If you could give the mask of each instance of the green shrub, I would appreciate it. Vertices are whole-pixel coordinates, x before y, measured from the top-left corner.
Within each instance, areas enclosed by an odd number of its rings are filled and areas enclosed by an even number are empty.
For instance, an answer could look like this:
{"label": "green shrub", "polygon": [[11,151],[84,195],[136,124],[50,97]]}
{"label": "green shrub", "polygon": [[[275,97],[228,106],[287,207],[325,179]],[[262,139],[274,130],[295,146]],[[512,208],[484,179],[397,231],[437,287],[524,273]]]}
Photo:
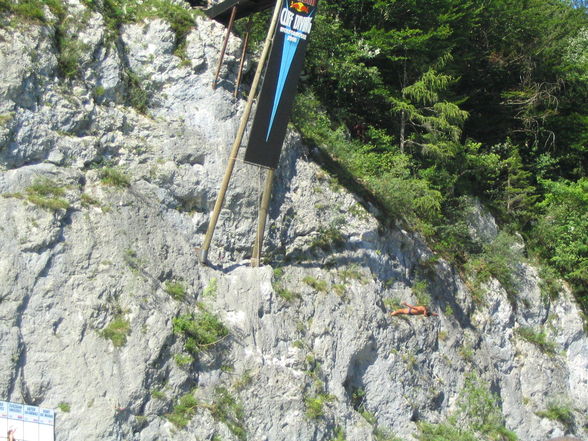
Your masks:
{"label": "green shrub", "polygon": [[123,78],[127,89],[127,98],[130,106],[142,114],[146,114],[148,109],[149,101],[149,94],[146,82],[146,78],[141,77],[131,70],[126,70]]}
{"label": "green shrub", "polygon": [[74,37],[68,36],[66,31],[61,28],[65,25],[61,24],[56,28],[56,35],[58,51],[57,59],[59,72],[62,77],[68,79],[78,78],[81,74],[81,61],[82,53],[88,51],[90,47]]}
{"label": "green shrub", "polygon": [[226,425],[231,432],[239,441],[244,441],[248,438],[244,426],[244,422],[245,416],[243,407],[241,403],[237,401],[225,387],[216,387],[213,396],[213,401],[210,405],[206,406],[210,411],[213,418],[217,421],[221,422]]}
{"label": "green shrub", "polygon": [[279,284],[274,284],[273,287],[277,295],[286,301],[291,302],[301,297],[299,294],[291,291],[284,287]]}
{"label": "green shrub", "polygon": [[495,278],[505,290],[513,303],[516,299],[516,285],[515,274],[517,265],[523,260],[522,251],[513,247],[517,240],[514,236],[501,232],[492,242],[483,246],[483,252],[471,258],[466,266],[468,273],[472,276],[477,287],[482,283],[488,282],[491,277]]}
{"label": "green shrub", "polygon": [[195,398],[195,391],[191,391],[181,397],[173,408],[172,412],[165,415],[168,420],[179,428],[183,428],[186,427],[194,415],[199,405],[199,401]]}
{"label": "green shrub", "polygon": [[432,424],[425,422],[420,422],[418,425],[419,433],[416,438],[420,441],[479,441],[477,437],[467,429],[456,427],[455,425],[446,423],[438,424]]}
{"label": "green shrub", "polygon": [[345,431],[342,427],[338,426],[337,426],[334,431],[335,437],[330,440],[331,441],[346,441],[345,432]]}
{"label": "green shrub", "polygon": [[174,356],[174,360],[178,366],[182,367],[187,366],[194,362],[194,359],[191,355],[187,354],[175,354]]}
{"label": "green shrub", "polygon": [[464,343],[459,349],[459,351],[458,351],[460,355],[464,360],[469,362],[473,361],[474,354],[475,352],[472,346],[468,343]]}
{"label": "green shrub", "polygon": [[575,182],[564,180],[558,182],[546,181],[540,181],[547,191],[544,201],[537,205],[545,212],[535,225],[532,237],[536,249],[542,258],[574,287],[574,294],[584,312],[588,312],[588,246],[588,215],[588,178],[582,177]]}
{"label": "green shrub", "polygon": [[97,86],[96,86],[93,91],[93,95],[95,99],[101,98],[105,93],[106,92],[105,88],[101,85]]}
{"label": "green shrub", "polygon": [[317,291],[321,292],[325,292],[328,290],[328,286],[327,282],[323,280],[319,280],[314,277],[310,276],[305,276],[302,281]]}
{"label": "green shrub", "polygon": [[80,200],[81,204],[83,207],[96,206],[100,207],[101,205],[100,201],[99,201],[88,194],[87,193],[83,193],[82,195],[81,193]]}
{"label": "green shrub", "polygon": [[61,402],[58,404],[58,408],[63,412],[66,413],[70,412],[71,408],[70,404],[66,402]]}
{"label": "green shrub", "polygon": [[164,291],[170,295],[173,298],[177,300],[184,300],[186,293],[186,289],[183,283],[178,281],[166,281],[164,285]]}
{"label": "green shrub", "polygon": [[151,397],[157,400],[164,400],[167,398],[165,394],[165,393],[158,389],[155,389],[151,391]]}
{"label": "green shrub", "polygon": [[195,314],[182,315],[172,320],[173,328],[173,333],[185,336],[185,349],[191,354],[196,355],[218,343],[230,333],[224,325],[216,316],[203,309]]}
{"label": "green shrub", "polygon": [[397,298],[388,297],[384,299],[383,298],[382,302],[387,310],[392,311],[403,307],[401,303]]}
{"label": "green shrub", "polygon": [[212,297],[212,298],[216,297],[218,289],[218,279],[216,278],[212,278],[204,289],[202,295],[205,297]]}
{"label": "green shrub", "polygon": [[332,288],[336,295],[342,297],[344,296],[346,292],[346,288],[345,285],[341,284],[334,284],[333,283]]}
{"label": "green shrub", "polygon": [[140,3],[138,7],[133,11],[134,15],[134,20],[139,21],[149,17],[162,18],[169,22],[176,35],[178,48],[185,40],[186,36],[195,25],[195,16],[197,12],[183,5],[177,4],[164,0],[147,0]]}
{"label": "green shrub", "polygon": [[273,270],[273,277],[274,281],[272,282],[272,286],[276,294],[283,299],[288,302],[293,301],[300,297],[300,295],[291,291],[284,287],[282,283],[282,279],[284,275],[284,271],[283,267],[278,267]]}
{"label": "green shrub", "polygon": [[310,249],[313,251],[321,250],[325,252],[342,247],[345,243],[345,239],[339,227],[332,225],[327,227],[321,227],[318,232],[318,236],[311,241],[310,245]]}
{"label": "green shrub", "polygon": [[65,189],[54,181],[47,178],[42,178],[34,181],[32,185],[26,188],[27,200],[32,203],[43,208],[55,211],[68,209],[70,205],[68,201],[62,197],[65,195]]}
{"label": "green shrub", "polygon": [[273,269],[273,276],[276,282],[281,280],[284,275],[284,271],[285,272],[283,267],[278,267]]}
{"label": "green shrub", "polygon": [[359,281],[363,283],[364,282],[364,278],[362,274],[357,265],[352,265],[344,269],[339,270],[337,274],[339,278],[341,278],[345,283],[351,280],[355,280]]}
{"label": "green shrub", "polygon": [[496,398],[489,390],[488,384],[481,380],[475,372],[466,375],[464,386],[458,398],[457,405],[457,411],[453,414],[443,423],[433,424],[426,422],[419,422],[417,426],[420,432],[415,437],[420,441],[517,441],[517,435],[505,428],[501,409]]}
{"label": "green shrub", "polygon": [[130,324],[128,320],[121,316],[117,316],[108,326],[101,331],[100,335],[104,338],[111,340],[115,347],[121,347],[125,345],[127,341],[127,337],[130,333]]}
{"label": "green shrub", "polygon": [[107,27],[112,35],[116,35],[121,25],[125,23],[129,23],[138,22],[148,18],[162,18],[169,22],[176,35],[176,46],[181,46],[185,41],[186,36],[195,24],[195,17],[203,12],[191,9],[187,4],[178,4],[163,0],[104,0],[102,3],[95,0],[83,0],[87,7],[99,12],[103,15]]}
{"label": "green shrub", "polygon": [[535,413],[541,417],[560,422],[561,424],[565,426],[568,431],[573,431],[575,424],[575,418],[572,409],[566,405],[561,403],[553,402],[549,402],[547,410],[538,412]]}
{"label": "green shrub", "polygon": [[250,370],[245,370],[240,377],[239,377],[234,381],[233,386],[235,390],[240,391],[252,384],[253,380],[253,375],[252,375]]}
{"label": "green shrub", "polygon": [[105,167],[100,170],[99,175],[101,182],[105,185],[122,188],[130,187],[131,183],[130,178],[126,175],[121,170],[111,167]]}
{"label": "green shrub", "polygon": [[44,6],[47,6],[54,15],[60,16],[64,14],[64,6],[61,0],[21,0],[17,2],[13,0],[0,0],[0,12],[4,11],[34,22],[39,22],[43,23],[47,22],[47,18],[45,15]]}
{"label": "green shrub", "polygon": [[537,331],[532,328],[528,327],[520,327],[515,330],[516,334],[528,342],[533,344],[539,348],[543,352],[547,354],[554,355],[556,352],[556,344],[553,342],[548,340],[545,332],[541,330]]}
{"label": "green shrub", "polygon": [[517,437],[514,433],[508,430],[504,425],[504,419],[497,398],[489,389],[489,385],[484,381],[475,373],[470,373],[466,375],[464,386],[460,394],[458,401],[458,415],[461,420],[466,423],[466,429],[478,434],[484,435],[482,439],[510,441],[516,441]]}
{"label": "green shrub", "polygon": [[377,422],[377,418],[376,418],[375,414],[362,407],[362,409],[358,411],[362,416],[370,425],[375,426],[376,426]]}
{"label": "green shrub", "polygon": [[0,114],[0,127],[4,127],[13,120],[14,116],[14,112],[9,112],[11,113]]}
{"label": "green shrub", "polygon": [[429,285],[427,280],[422,279],[415,281],[412,287],[412,292],[416,299],[418,304],[421,305],[428,306],[431,300],[428,291]]}
{"label": "green shrub", "polygon": [[316,395],[312,397],[306,397],[304,400],[306,407],[305,415],[311,419],[317,419],[323,416],[325,411],[324,408],[325,404],[334,400],[334,396],[322,393]]}
{"label": "green shrub", "polygon": [[556,270],[551,267],[547,266],[541,267],[539,272],[540,280],[539,285],[543,299],[556,300],[563,288],[559,275]]}
{"label": "green shrub", "polygon": [[402,439],[398,437],[390,430],[386,428],[379,427],[375,427],[373,433],[375,441],[402,441]]}

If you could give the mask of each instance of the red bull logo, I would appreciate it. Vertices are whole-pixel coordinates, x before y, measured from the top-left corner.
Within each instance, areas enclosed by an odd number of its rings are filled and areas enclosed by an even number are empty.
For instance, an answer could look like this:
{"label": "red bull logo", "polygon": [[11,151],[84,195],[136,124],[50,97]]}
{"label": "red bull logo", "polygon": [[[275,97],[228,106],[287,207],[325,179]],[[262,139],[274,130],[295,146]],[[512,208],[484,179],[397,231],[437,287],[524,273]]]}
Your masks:
{"label": "red bull logo", "polygon": [[297,1],[291,1],[290,4],[289,8],[295,10],[300,13],[309,13],[310,11],[308,7],[303,2]]}

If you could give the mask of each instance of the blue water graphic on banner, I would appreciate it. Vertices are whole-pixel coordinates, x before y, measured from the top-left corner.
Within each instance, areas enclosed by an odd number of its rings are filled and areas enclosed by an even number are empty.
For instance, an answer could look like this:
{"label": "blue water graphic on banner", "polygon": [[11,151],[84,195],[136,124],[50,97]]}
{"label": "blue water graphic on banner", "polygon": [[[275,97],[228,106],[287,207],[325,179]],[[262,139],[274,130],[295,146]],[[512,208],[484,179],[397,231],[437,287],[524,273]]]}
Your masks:
{"label": "blue water graphic on banner", "polygon": [[[285,83],[289,73],[292,62],[297,50],[300,39],[300,36],[288,35],[284,40],[281,63],[272,110],[268,129],[266,135],[266,141],[269,139],[270,133],[273,126],[273,122],[281,99]],[[285,0],[284,7],[288,8],[288,0]],[[291,27],[287,27],[287,29],[292,29]],[[311,17],[314,14],[310,14]]]}
{"label": "blue water graphic on banner", "polygon": [[273,43],[257,104],[255,116],[251,128],[244,158],[245,162],[275,169],[277,165],[288,125],[299,77],[304,64],[304,58],[309,36],[316,14],[318,0],[278,0],[279,16],[278,22],[273,39]]}
{"label": "blue water graphic on banner", "polygon": [[[266,136],[266,141],[268,140],[273,124],[275,116],[282,94],[285,82],[289,72],[290,67],[298,46],[299,39],[295,37],[289,37],[285,38],[282,56],[282,63],[280,69],[274,101],[268,129]],[[290,41],[291,38],[296,41]]]}

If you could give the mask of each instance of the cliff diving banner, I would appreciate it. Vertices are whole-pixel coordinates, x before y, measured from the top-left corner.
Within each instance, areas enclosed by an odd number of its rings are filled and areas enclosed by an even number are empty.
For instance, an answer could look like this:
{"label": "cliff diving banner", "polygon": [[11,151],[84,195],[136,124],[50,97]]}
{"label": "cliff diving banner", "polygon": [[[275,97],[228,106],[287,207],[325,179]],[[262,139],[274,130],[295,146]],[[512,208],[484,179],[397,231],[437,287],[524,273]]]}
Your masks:
{"label": "cliff diving banner", "polygon": [[277,0],[282,2],[282,6],[270,56],[252,127],[244,160],[247,162],[275,169],[277,166],[288,123],[300,73],[303,67],[308,37],[317,11],[317,0]]}

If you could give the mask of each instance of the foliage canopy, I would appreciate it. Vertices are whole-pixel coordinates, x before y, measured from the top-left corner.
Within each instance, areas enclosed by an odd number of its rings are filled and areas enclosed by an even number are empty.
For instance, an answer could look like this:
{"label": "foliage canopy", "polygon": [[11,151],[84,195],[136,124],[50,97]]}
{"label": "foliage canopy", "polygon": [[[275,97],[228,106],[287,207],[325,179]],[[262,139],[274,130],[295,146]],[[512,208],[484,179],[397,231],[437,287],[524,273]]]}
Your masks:
{"label": "foliage canopy", "polygon": [[[305,137],[336,160],[342,183],[368,192],[385,210],[387,218],[404,220],[425,234],[435,249],[460,264],[477,259],[491,247],[470,236],[465,218],[473,200],[478,199],[491,209],[505,231],[522,233],[532,254],[540,257],[571,284],[583,308],[588,309],[587,201],[588,129],[588,14],[584,3],[564,0],[495,1],[469,0],[344,0],[320,4],[293,120]],[[514,291],[513,279],[504,272],[501,281]]]}

